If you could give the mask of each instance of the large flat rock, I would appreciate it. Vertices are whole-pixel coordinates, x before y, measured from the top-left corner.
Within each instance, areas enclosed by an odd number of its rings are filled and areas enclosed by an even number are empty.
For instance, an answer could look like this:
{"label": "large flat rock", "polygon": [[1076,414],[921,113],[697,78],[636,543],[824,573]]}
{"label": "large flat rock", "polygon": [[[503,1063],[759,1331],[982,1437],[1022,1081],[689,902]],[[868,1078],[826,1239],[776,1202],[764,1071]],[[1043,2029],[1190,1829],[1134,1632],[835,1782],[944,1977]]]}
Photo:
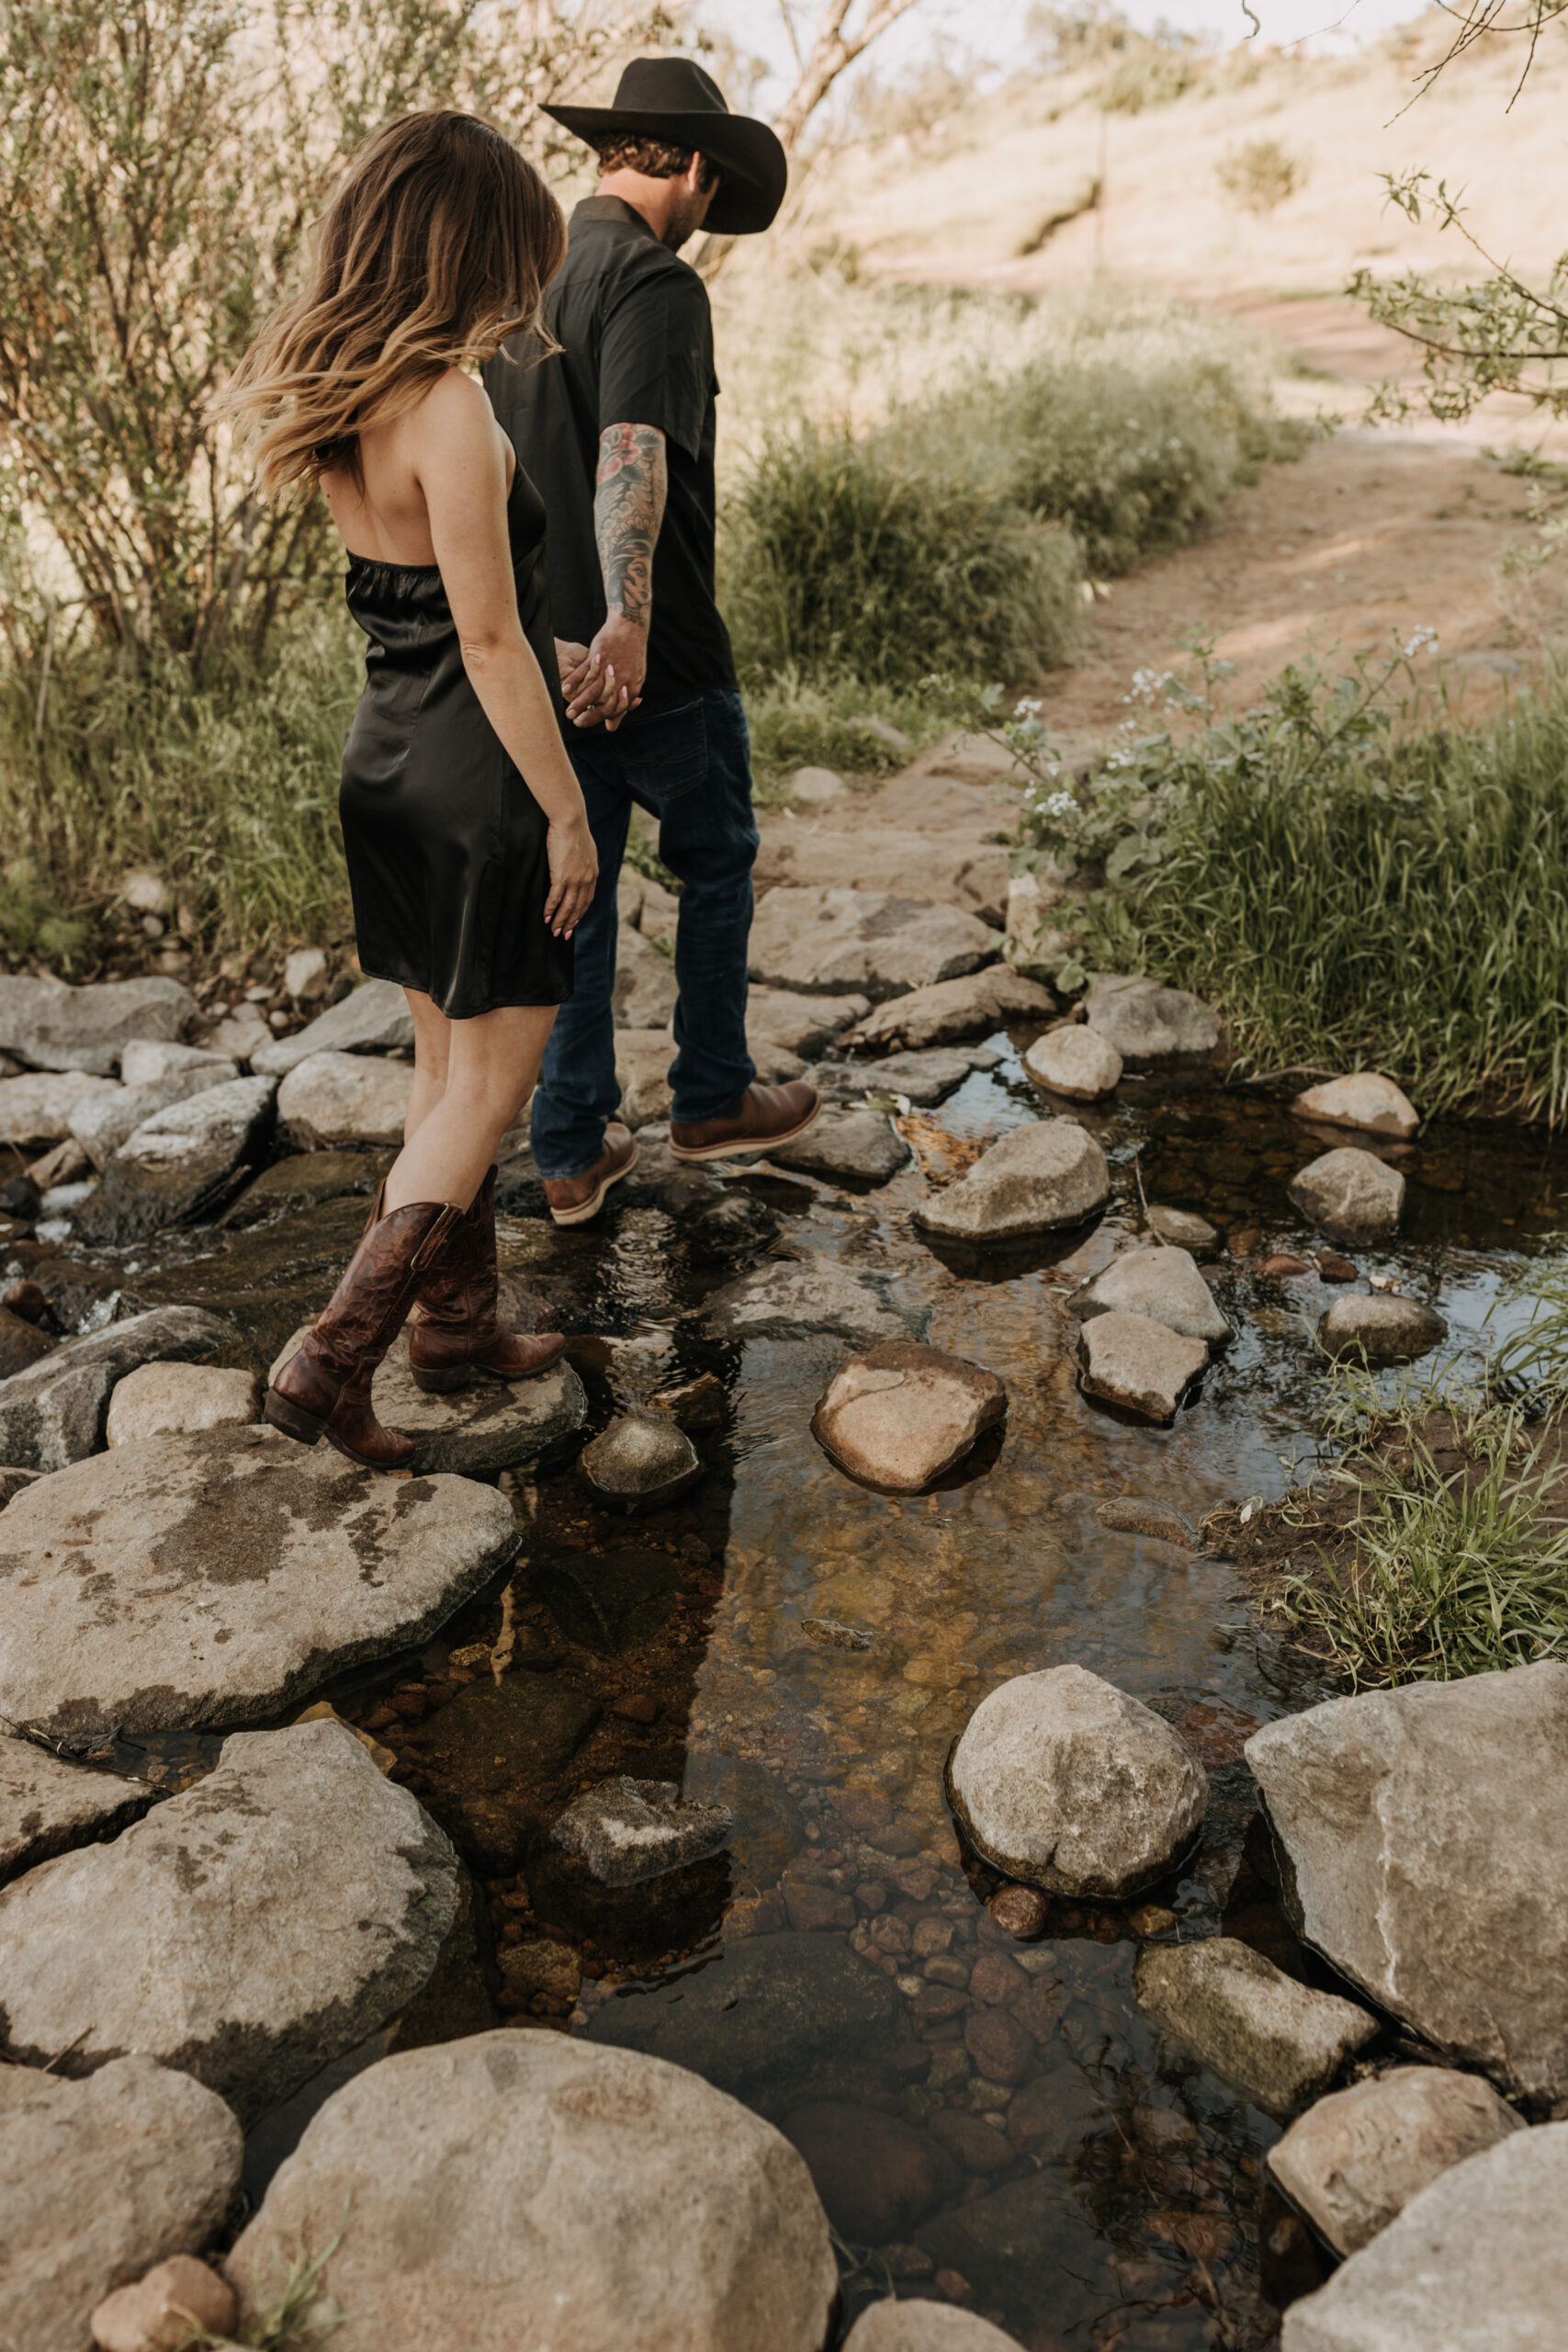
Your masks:
{"label": "large flat rock", "polygon": [[[372,1403],[383,1424],[413,1440],[416,1450],[408,1466],[415,1476],[448,1473],[477,1479],[558,1457],[570,1444],[587,1419],[587,1396],[577,1373],[563,1360],[532,1378],[509,1384],[479,1376],[466,1388],[444,1396],[421,1391],[412,1376],[407,1330],[398,1336],[372,1383]],[[289,1340],[271,1368],[274,1377],[312,1327],[304,1324]]]}
{"label": "large flat rock", "polygon": [[1230,1339],[1231,1329],[1188,1250],[1157,1242],[1126,1250],[1068,1298],[1068,1310],[1086,1321],[1115,1311],[1145,1317],[1190,1340],[1218,1344]]}
{"label": "large flat rock", "polygon": [[210,1087],[147,1118],[107,1159],[100,1183],[73,1215],[76,1238],[89,1246],[120,1246],[159,1230],[197,1219],[221,1204],[240,1180],[240,1172],[262,1158],[274,1125],[276,1085],[270,1079],[250,1076]]}
{"label": "large flat rock", "polygon": [[412,1063],[365,1054],[321,1051],[297,1063],[278,1088],[277,1109],[291,1144],[298,1149],[336,1151],[346,1146],[361,1145],[394,1148],[401,1142],[413,1075]]}
{"label": "large flat rock", "polygon": [[368,979],[296,1034],[262,1046],[251,1057],[253,1070],[280,1080],[309,1056],[323,1051],[378,1054],[413,1049],[413,1024],[403,989],[387,980]]}
{"label": "large flat rock", "polygon": [[227,1739],[217,1770],[107,1845],[61,1857],[0,1893],[0,2007],[11,2055],[81,2076],[124,2054],[141,2054],[196,2076],[251,2122],[386,2023],[425,1984],[456,1916],[457,1863],[452,1846],[411,1794],[385,1779],[346,1725],[323,1720]]}
{"label": "large flat rock", "polygon": [[1245,1749],[1289,1866],[1286,1899],[1303,1937],[1349,1979],[1438,2047],[1489,2072],[1507,2088],[1553,2100],[1568,2090],[1568,1665],[1545,1661],[1510,1670],[1338,1699],[1275,1722],[1251,1736]]}
{"label": "large flat rock", "polygon": [[326,1446],[306,1451],[264,1425],[146,1440],[85,1461],[27,1487],[7,1506],[0,1531],[0,1716],[76,1741],[118,1728],[130,1734],[254,1722],[280,1712],[335,1671],[420,1644],[513,1555],[518,1532],[509,1503],[494,1489],[449,1475],[394,1479],[357,1468]]}
{"label": "large flat rock", "polygon": [[686,2072],[636,2054],[537,2031],[502,2030],[395,2055],[357,2075],[325,2104],[283,2165],[225,2266],[248,2317],[267,2307],[276,2249],[345,2213],[349,2220],[321,2282],[349,2315],[332,2339],[337,2352],[821,2352],[839,2286],[828,2224],[801,2157],[772,2126]]}
{"label": "large flat rock", "polygon": [[998,935],[972,914],[921,899],[847,888],[774,888],[761,901],[750,936],[750,978],[766,987],[834,995],[862,994],[875,1001],[975,970],[998,956]]}
{"label": "large flat rock", "polygon": [[987,1035],[1010,1023],[1046,1021],[1055,1014],[1055,999],[1048,989],[998,963],[967,975],[920,987],[879,1005],[850,1034],[845,1043],[874,1051],[932,1049],[966,1038]]}
{"label": "large flat rock", "polygon": [[179,1040],[198,1012],[195,998],[182,984],[171,978],[151,978],[73,987],[57,980],[26,976],[0,976],[0,1048],[43,1070],[79,1070],[107,1077],[115,1070],[125,1046],[136,1040]]}
{"label": "large flat rock", "polygon": [[0,1460],[11,1466],[46,1472],[61,1470],[99,1450],[105,1442],[105,1420],[109,1396],[120,1378],[144,1363],[205,1361],[234,1345],[233,1327],[203,1308],[176,1306],[155,1307],[63,1342],[36,1363],[0,1383]]}
{"label": "large flat rock", "polygon": [[149,1809],[156,1793],[150,1782],[92,1770],[69,1762],[29,1741],[0,1734],[0,1885],[62,1852],[114,1835]]}
{"label": "large flat rock", "polygon": [[220,2227],[239,2183],[243,2149],[241,2125],[224,2101],[190,2076],[133,2055],[114,2061],[83,2082],[25,2067],[0,2066],[0,2341],[6,2352],[92,2352],[91,2313],[100,2300],[170,2256],[202,2249]]}
{"label": "large flat rock", "polygon": [[1346,2256],[1370,2243],[1420,2192],[1453,2166],[1527,2126],[1485,2079],[1452,2068],[1403,2065],[1317,2100],[1268,2153],[1268,2171],[1292,2202],[1305,2214],[1337,2256]]}

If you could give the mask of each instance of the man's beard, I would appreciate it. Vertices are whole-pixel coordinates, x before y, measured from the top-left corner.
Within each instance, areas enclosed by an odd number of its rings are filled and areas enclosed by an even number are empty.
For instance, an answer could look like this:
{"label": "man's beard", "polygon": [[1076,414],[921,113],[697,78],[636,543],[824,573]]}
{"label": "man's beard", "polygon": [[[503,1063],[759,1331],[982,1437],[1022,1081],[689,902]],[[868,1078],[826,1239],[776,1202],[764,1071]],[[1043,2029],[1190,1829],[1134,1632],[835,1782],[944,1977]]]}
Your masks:
{"label": "man's beard", "polygon": [[710,190],[682,196],[679,203],[672,210],[661,241],[670,250],[676,251],[702,226],[711,204],[715,190]]}

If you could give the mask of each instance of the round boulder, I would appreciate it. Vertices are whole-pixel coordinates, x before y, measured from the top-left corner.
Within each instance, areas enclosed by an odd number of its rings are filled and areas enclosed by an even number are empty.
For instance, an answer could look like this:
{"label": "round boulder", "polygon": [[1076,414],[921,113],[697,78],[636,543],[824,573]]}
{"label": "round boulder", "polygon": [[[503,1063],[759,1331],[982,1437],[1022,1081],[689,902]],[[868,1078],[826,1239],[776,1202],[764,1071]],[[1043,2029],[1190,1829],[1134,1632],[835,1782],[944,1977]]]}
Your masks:
{"label": "round boulder", "polygon": [[592,2352],[609,2345],[680,2347],[688,2352],[821,2352],[839,2284],[828,2223],[801,2156],[773,2127],[695,2075],[655,2058],[538,2031],[500,2030],[396,2054],[357,2075],[321,2107],[226,2262],[245,2319],[254,2319],[273,2294],[276,2249],[309,2238],[316,2252],[344,2213],[348,2222],[320,2281],[349,2315],[333,2338],[333,2352],[429,2352],[433,2345],[460,2345],[466,2352]]}
{"label": "round boulder", "polygon": [[637,1412],[617,1418],[583,1451],[579,1463],[580,1476],[599,1507],[633,1515],[669,1506],[694,1487],[704,1475],[704,1464],[689,1436],[670,1418]]}
{"label": "round boulder", "polygon": [[1321,1124],[1348,1126],[1404,1141],[1415,1136],[1419,1125],[1418,1114],[1403,1091],[1390,1080],[1375,1072],[1361,1072],[1311,1088],[1295,1098],[1292,1108],[1297,1116]]}
{"label": "round boulder", "polygon": [[1014,1239],[1082,1223],[1104,1204],[1110,1191],[1108,1166],[1100,1144],[1069,1118],[1039,1121],[1015,1128],[998,1138],[958,1182],[935,1193],[915,1212],[917,1223],[934,1235],[957,1242],[979,1244]]}
{"label": "round boulder", "polygon": [[982,1701],[956,1745],[948,1770],[948,1792],[955,1814],[977,1852],[1013,1879],[1067,1895],[1117,1899],[1160,1879],[1184,1852],[1202,1822],[1208,1803],[1208,1779],[1190,1747],[1166,1722],[1140,1702],[1079,1666],[1067,1665],[1012,1679]]}
{"label": "round boulder", "polygon": [[1316,1335],[1325,1353],[1336,1359],[1361,1357],[1373,1364],[1406,1362],[1423,1355],[1448,1337],[1448,1325],[1423,1302],[1396,1295],[1348,1294],[1335,1300],[1320,1318]]}
{"label": "round boulder", "polygon": [[811,1424],[813,1433],[833,1461],[850,1476],[885,1492],[918,1493],[964,1458],[984,1432],[998,1424],[1007,1413],[1007,1391],[998,1376],[960,1358],[913,1341],[894,1341],[852,1356],[829,1385]]}
{"label": "round boulder", "polygon": [[1332,1239],[1348,1245],[1390,1238],[1398,1228],[1405,1187],[1403,1176],[1371,1153],[1354,1147],[1340,1147],[1321,1156],[1298,1173],[1287,1187],[1292,1204]]}
{"label": "round boulder", "polygon": [[1070,1024],[1047,1031],[1031,1046],[1024,1057],[1024,1066],[1030,1076],[1049,1091],[1070,1099],[1090,1101],[1113,1092],[1122,1075],[1122,1057],[1107,1038],[1083,1025]]}
{"label": "round boulder", "polygon": [[843,2352],[1015,2352],[1016,2339],[973,2312],[923,2297],[886,2300],[873,2304],[862,2314],[844,2343]]}
{"label": "round boulder", "polygon": [[244,1370],[179,1363],[150,1363],[134,1368],[118,1383],[111,1396],[106,1424],[107,1443],[112,1449],[145,1439],[253,1423],[258,1419],[261,1385],[255,1374]]}

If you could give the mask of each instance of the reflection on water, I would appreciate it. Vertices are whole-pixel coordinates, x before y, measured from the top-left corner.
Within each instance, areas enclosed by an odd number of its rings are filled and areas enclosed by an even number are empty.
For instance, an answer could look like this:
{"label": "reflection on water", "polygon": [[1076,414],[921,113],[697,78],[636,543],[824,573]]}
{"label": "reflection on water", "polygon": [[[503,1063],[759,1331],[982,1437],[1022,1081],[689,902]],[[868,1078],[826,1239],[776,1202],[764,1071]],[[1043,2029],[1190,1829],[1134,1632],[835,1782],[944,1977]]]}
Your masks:
{"label": "reflection on water", "polygon": [[[846,1350],[816,1335],[726,1346],[701,1340],[692,1312],[733,1270],[689,1249],[679,1223],[644,1199],[595,1230],[561,1233],[526,1215],[503,1226],[503,1261],[571,1330],[596,1418],[705,1371],[722,1379],[728,1417],[699,1440],[710,1475],[680,1508],[635,1522],[597,1512],[569,1472],[515,1487],[525,1555],[509,1592],[473,1602],[421,1657],[349,1679],[336,1703],[399,1753],[400,1771],[455,1835],[480,1883],[471,1937],[411,2034],[469,2030],[491,1999],[516,2020],[650,2047],[701,2069],[784,2126],[807,2156],[842,2245],[847,2320],[874,2294],[944,2293],[987,2313],[1037,2352],[1174,2352],[1267,2344],[1282,2299],[1314,2283],[1317,2256],[1262,2188],[1261,2157],[1280,2128],[1150,2030],[1130,1993],[1139,1938],[1238,1932],[1293,1971],[1312,1973],[1273,1901],[1240,1745],[1258,1724],[1325,1695],[1326,1686],[1264,1629],[1224,1564],[1098,1523],[1097,1503],[1134,1496],[1197,1520],[1224,1497],[1275,1493],[1312,1454],[1320,1376],[1309,1329],[1334,1293],[1314,1278],[1269,1285],[1255,1272],[1260,1248],[1308,1241],[1283,1188],[1303,1161],[1348,1136],[1310,1133],[1261,1096],[1128,1083],[1114,1114],[1083,1114],[1112,1161],[1114,1204],[1093,1232],[1000,1262],[942,1263],[912,1227],[918,1172],[860,1197],[757,1172],[730,1186],[767,1204],[785,1254],[827,1253],[890,1279],[893,1298],[927,1317],[929,1339],[1001,1374],[1010,1396],[1006,1430],[980,1470],[913,1501],[866,1493],[832,1468],[808,1435],[809,1416]],[[1038,1941],[1015,1944],[983,1908],[996,1876],[962,1854],[942,1800],[943,1758],[978,1700],[1010,1676],[1068,1661],[1110,1678],[1177,1723],[1210,1768],[1213,1802],[1200,1846],[1173,1880],[1128,1906],[1054,1902]],[[1201,1213],[1221,1230],[1213,1283],[1237,1335],[1170,1431],[1129,1425],[1077,1394],[1063,1300],[1138,1227],[1138,1182],[1149,1200]],[[1356,1261],[1438,1306],[1461,1368],[1477,1364],[1499,1284],[1562,1227],[1565,1159],[1535,1136],[1450,1129],[1386,1155],[1408,1179],[1404,1234]],[[363,1204],[331,1201],[252,1231],[184,1238],[120,1276],[128,1297],[210,1300],[237,1317],[259,1363],[310,1304]],[[621,1770],[734,1809],[728,1854],[613,1895],[548,1841],[548,1823],[580,1789]],[[971,1078],[937,1114],[953,1135],[985,1136],[1039,1112],[1005,1036],[1000,1067]],[[184,1750],[166,1741],[141,1767],[173,1778]],[[511,1669],[497,1681],[485,1652],[500,1637]]]}

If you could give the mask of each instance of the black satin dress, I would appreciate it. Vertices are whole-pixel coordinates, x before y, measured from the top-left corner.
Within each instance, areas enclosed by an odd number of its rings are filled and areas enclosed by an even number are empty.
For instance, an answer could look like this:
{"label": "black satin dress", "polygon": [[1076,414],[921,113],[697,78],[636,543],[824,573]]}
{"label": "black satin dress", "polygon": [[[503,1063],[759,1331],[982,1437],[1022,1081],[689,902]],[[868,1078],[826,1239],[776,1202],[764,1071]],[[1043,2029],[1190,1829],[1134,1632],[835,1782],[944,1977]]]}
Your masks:
{"label": "black satin dress", "polygon": [[[339,802],[362,972],[423,991],[451,1019],[471,1018],[500,1007],[559,1005],[572,994],[572,944],[554,937],[543,919],[549,887],[546,818],[488,720],[468,679],[438,566],[399,565],[350,555],[346,583],[348,609],[368,639],[367,679],[345,746]],[[546,591],[543,503],[519,464],[506,510],[519,618],[553,693],[558,673]]]}

